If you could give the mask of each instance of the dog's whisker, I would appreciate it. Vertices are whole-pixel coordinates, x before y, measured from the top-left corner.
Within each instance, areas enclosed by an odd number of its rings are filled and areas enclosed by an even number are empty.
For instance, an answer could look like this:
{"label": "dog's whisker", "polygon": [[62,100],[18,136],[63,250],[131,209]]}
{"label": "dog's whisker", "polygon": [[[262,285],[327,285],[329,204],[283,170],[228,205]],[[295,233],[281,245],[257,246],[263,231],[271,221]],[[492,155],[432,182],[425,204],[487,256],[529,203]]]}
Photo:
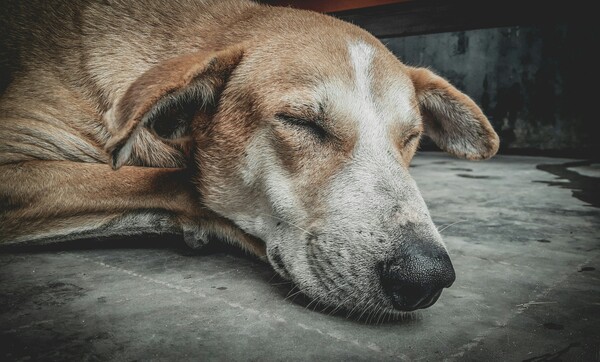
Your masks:
{"label": "dog's whisker", "polygon": [[272,276],[268,281],[267,283],[269,283],[279,274],[276,272],[274,272]]}
{"label": "dog's whisker", "polygon": [[371,323],[378,325],[380,314],[381,316],[381,307],[378,303],[378,305],[373,315],[373,318],[371,319]]}
{"label": "dog's whisker", "polygon": [[367,324],[369,324],[373,323],[374,318],[377,316],[377,313],[380,307],[380,302],[377,302],[377,303],[373,309],[372,307],[372,309],[367,320]]}
{"label": "dog's whisker", "polygon": [[[294,297],[302,293],[302,290],[299,290],[294,293],[290,295],[285,298],[284,297],[284,301],[289,300],[289,299]],[[293,302],[293,299],[292,300]]]}
{"label": "dog's whisker", "polygon": [[305,307],[305,309],[309,309],[310,307],[313,303],[317,303],[318,305],[318,303],[321,298],[320,298],[316,297],[318,298],[313,298]]}
{"label": "dog's whisker", "polygon": [[329,314],[327,315],[332,315],[334,314],[342,308],[345,307],[346,303],[351,299],[351,295],[347,295]]}
{"label": "dog's whisker", "polygon": [[279,217],[266,213],[259,213],[261,214],[272,218],[286,223],[287,224],[296,228],[313,237],[315,237],[315,235],[314,235],[307,230],[291,222]]}
{"label": "dog's whisker", "polygon": [[271,283],[270,283],[271,285],[276,286],[284,285],[293,284],[293,282],[289,281],[285,281],[287,282]]}
{"label": "dog's whisker", "polygon": [[[302,292],[302,289],[296,285],[294,285],[288,293],[284,299],[284,301]],[[295,292],[294,291],[295,289],[299,289]]]}
{"label": "dog's whisker", "polygon": [[346,316],[346,319],[349,319],[352,315],[353,313],[356,309],[358,307],[363,303],[364,303],[365,299],[367,298],[366,295],[362,297],[359,300]]}
{"label": "dog's whisker", "polygon": [[362,313],[358,316],[357,320],[361,320],[365,312],[370,309],[370,308],[373,303],[373,301],[369,301],[362,309]]}
{"label": "dog's whisker", "polygon": [[438,232],[441,233],[445,230],[452,226],[453,226],[460,223],[468,221],[469,220],[460,220],[455,222],[444,226],[440,229],[438,229]]}
{"label": "dog's whisker", "polygon": [[376,319],[379,315],[380,307],[380,303],[377,303],[377,304],[373,311],[372,310],[372,315],[369,321],[369,324],[377,324]]}
{"label": "dog's whisker", "polygon": [[[347,286],[346,284],[342,284],[333,289],[328,293],[327,298],[328,298],[332,295],[336,295],[333,293],[339,293],[340,290],[344,290],[342,289]],[[342,302],[338,304],[338,306],[333,309],[336,310],[340,308],[343,304],[347,298],[346,296]],[[343,295],[338,295],[338,297],[342,297],[344,295],[342,294]],[[329,313],[330,315],[333,313]]]}
{"label": "dog's whisker", "polygon": [[[384,316],[386,315],[387,311],[385,307],[382,307],[380,310],[379,314],[380,314],[377,320],[376,324],[380,324],[380,320],[382,325],[384,320],[385,320]],[[382,319],[383,317],[383,321]]]}

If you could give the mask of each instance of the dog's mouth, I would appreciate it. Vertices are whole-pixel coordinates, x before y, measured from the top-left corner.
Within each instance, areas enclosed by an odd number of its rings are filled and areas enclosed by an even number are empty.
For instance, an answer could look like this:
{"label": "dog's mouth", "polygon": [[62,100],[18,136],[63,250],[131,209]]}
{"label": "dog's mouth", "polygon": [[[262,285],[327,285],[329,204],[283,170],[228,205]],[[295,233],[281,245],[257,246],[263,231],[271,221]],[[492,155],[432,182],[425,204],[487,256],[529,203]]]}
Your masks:
{"label": "dog's mouth", "polygon": [[[308,267],[303,275],[296,276],[290,271],[291,267],[287,266],[278,247],[269,248],[268,257],[271,265],[281,277],[291,282],[286,293],[286,299],[303,307],[330,315],[335,315],[369,323],[379,323],[404,319],[407,315],[407,311],[396,308],[392,300],[385,296],[379,281],[371,282],[354,280],[357,276],[343,276],[343,272],[325,269],[331,265],[323,258],[319,259],[310,254],[307,255]],[[364,285],[369,285],[366,291]]]}
{"label": "dog's mouth", "polygon": [[267,255],[269,261],[271,265],[280,276],[288,280],[292,280],[291,274],[289,272],[282,258],[280,251],[278,247],[273,247],[268,250]]}
{"label": "dog's mouth", "polygon": [[[355,262],[339,259],[339,255],[328,255],[321,250],[318,245],[309,243],[306,248],[306,254],[301,257],[296,255],[297,264],[289,265],[289,260],[285,258],[279,246],[269,247],[267,253],[270,263],[280,276],[292,282],[294,290],[290,292],[288,296],[292,294],[303,304],[325,312],[342,314],[349,318],[385,320],[396,320],[415,310],[428,308],[435,304],[440,297],[444,288],[450,287],[454,280],[454,271],[448,257],[426,262],[419,259],[419,255],[411,255],[409,260],[375,261],[357,257]],[[438,272],[444,265],[448,268],[444,274]]]}

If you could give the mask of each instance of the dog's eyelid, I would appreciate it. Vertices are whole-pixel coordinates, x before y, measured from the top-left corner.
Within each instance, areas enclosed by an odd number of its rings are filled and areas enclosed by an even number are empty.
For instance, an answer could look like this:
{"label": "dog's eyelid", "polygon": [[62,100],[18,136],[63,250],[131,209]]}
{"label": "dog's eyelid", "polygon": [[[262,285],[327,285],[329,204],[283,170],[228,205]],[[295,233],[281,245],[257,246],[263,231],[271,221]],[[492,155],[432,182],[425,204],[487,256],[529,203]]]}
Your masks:
{"label": "dog's eyelid", "polygon": [[416,129],[407,134],[407,135],[404,140],[403,145],[406,146],[410,145],[412,143],[416,140],[419,139],[422,134],[422,131],[417,129]]}
{"label": "dog's eyelid", "polygon": [[324,128],[319,118],[313,116],[292,114],[288,113],[280,113],[276,114],[275,118],[286,123],[303,126],[310,127],[315,127]]}
{"label": "dog's eyelid", "polygon": [[280,113],[276,114],[275,118],[287,124],[308,129],[319,137],[324,138],[330,136],[329,132],[325,128],[320,122],[319,118],[308,118],[305,116],[301,116],[293,115],[286,113]]}
{"label": "dog's eyelid", "polygon": [[309,121],[318,123],[322,123],[325,118],[325,106],[321,103],[300,102],[288,104],[281,108],[279,112],[275,114],[275,117],[279,117],[286,118],[286,117]]}
{"label": "dog's eyelid", "polygon": [[300,115],[288,113],[279,113],[275,115],[275,119],[276,118],[282,121],[291,123],[300,124],[305,124],[314,123],[316,122],[312,121],[312,117],[308,117],[304,115]]}

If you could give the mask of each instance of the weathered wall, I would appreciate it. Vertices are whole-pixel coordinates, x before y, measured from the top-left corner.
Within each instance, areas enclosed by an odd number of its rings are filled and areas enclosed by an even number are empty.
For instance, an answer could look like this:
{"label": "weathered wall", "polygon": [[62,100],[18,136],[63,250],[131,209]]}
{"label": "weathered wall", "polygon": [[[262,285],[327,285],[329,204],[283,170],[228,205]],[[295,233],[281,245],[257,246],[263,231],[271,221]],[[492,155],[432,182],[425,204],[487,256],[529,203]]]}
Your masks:
{"label": "weathered wall", "polygon": [[501,136],[503,152],[533,152],[541,150],[557,154],[575,154],[592,157],[598,150],[599,123],[592,109],[597,91],[591,80],[598,78],[591,63],[592,32],[598,28],[587,29],[582,25],[564,25],[497,28],[383,39],[384,43],[406,64],[428,67],[448,79],[479,103]]}

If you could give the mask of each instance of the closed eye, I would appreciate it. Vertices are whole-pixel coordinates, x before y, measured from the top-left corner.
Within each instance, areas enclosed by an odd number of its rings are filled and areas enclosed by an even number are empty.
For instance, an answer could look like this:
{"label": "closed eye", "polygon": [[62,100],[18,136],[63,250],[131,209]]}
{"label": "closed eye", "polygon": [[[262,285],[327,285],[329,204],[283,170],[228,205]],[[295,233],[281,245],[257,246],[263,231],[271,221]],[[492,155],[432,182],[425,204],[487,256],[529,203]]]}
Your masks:
{"label": "closed eye", "polygon": [[421,134],[420,132],[415,132],[408,136],[403,143],[404,147],[406,147],[410,146],[420,138]]}
{"label": "closed eye", "polygon": [[322,139],[329,137],[329,133],[320,125],[317,122],[310,120],[287,114],[277,114],[276,118],[285,124],[300,128],[310,132],[315,135]]}

